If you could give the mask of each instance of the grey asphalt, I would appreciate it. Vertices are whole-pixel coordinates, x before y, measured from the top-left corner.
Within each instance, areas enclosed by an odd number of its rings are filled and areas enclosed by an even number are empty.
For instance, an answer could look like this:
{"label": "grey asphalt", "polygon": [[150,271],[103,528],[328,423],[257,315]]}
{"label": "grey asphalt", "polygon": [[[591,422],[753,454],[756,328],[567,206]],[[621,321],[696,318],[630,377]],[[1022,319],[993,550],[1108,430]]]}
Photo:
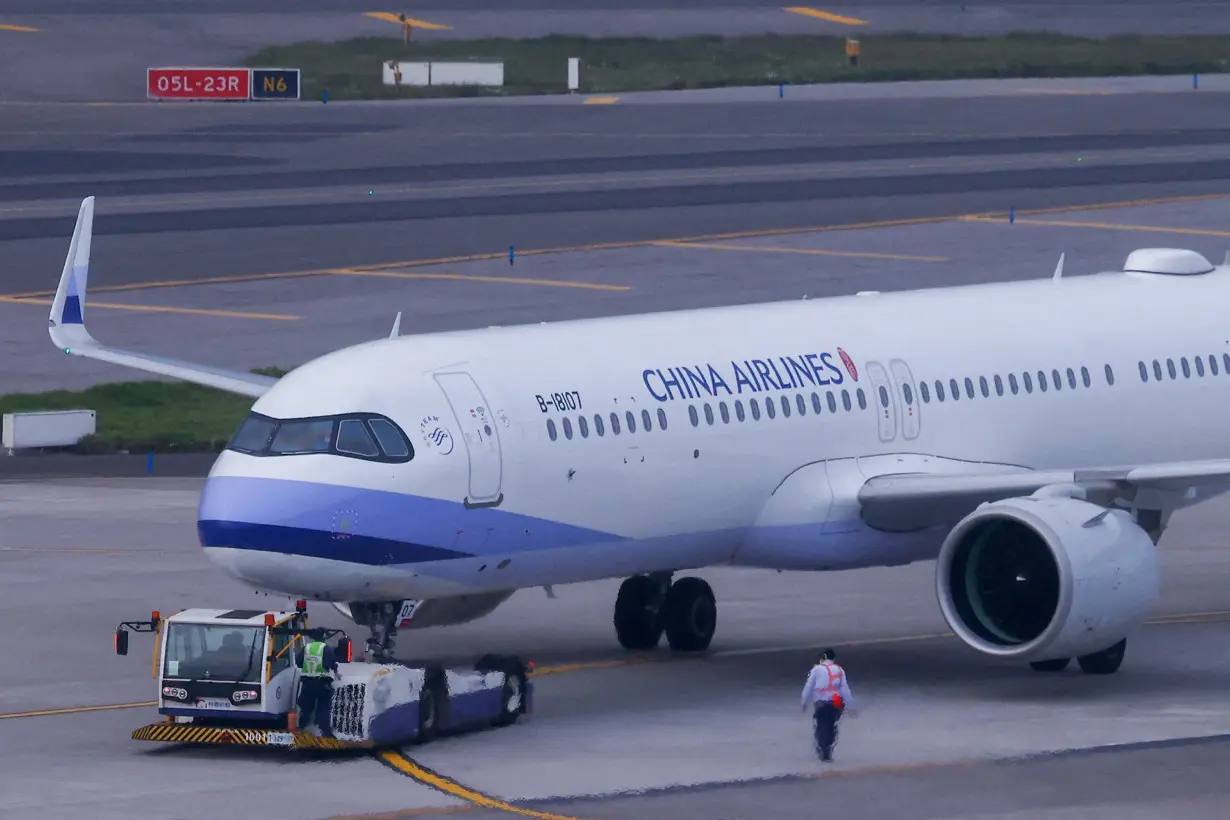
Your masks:
{"label": "grey asphalt", "polygon": [[[1163,816],[1177,820],[1223,816],[1227,798],[1213,778],[1227,759],[1225,743],[1211,741],[1019,764],[988,760],[1116,744],[1148,744],[1230,734],[1223,693],[1230,682],[1228,615],[1191,615],[1223,609],[1230,552],[1224,536],[1230,501],[1218,500],[1177,515],[1161,546],[1162,594],[1152,622],[1131,637],[1124,666],[1116,676],[1037,675],[1021,665],[984,660],[947,636],[933,594],[932,564],[831,574],[704,569],[719,601],[719,629],[707,658],[673,660],[664,649],[625,666],[609,622],[618,580],[564,586],[549,600],[541,590],[521,590],[490,617],[461,626],[404,633],[397,643],[405,654],[460,665],[489,650],[517,653],[551,672],[537,678],[536,712],[517,726],[406,748],[409,758],[473,790],[530,810],[589,820],[677,816],[681,818],[815,817],[818,806],[837,806],[852,818],[1109,817],[1116,801],[1128,819]],[[181,479],[0,481],[0,619],[35,625],[41,649],[0,668],[0,817],[197,818],[416,817],[433,808],[455,811],[466,802],[428,788],[363,755],[304,759],[238,750],[165,747],[133,741],[129,732],[155,718],[145,703],[152,695],[147,636],[134,635],[129,657],[112,655],[111,631],[118,622],[192,606],[286,606],[289,602],[255,595],[213,568],[196,545],[193,528],[201,481]],[[838,646],[862,714],[842,723],[837,764],[822,770],[809,748],[809,724],[796,704],[806,671],[820,644]],[[331,608],[310,605],[314,625],[347,626]],[[58,712],[127,704],[127,708]],[[619,794],[671,788],[638,797]]]}

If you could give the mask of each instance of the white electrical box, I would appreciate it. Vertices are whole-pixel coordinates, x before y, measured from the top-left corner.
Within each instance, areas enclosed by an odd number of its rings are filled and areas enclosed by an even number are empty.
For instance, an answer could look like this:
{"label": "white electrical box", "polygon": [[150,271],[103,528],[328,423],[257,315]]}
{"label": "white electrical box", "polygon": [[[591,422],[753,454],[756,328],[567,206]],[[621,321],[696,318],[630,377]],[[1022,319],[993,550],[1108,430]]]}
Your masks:
{"label": "white electrical box", "polygon": [[96,410],[63,410],[4,414],[0,431],[0,443],[5,448],[12,450],[46,447],[60,447],[76,445],[83,437],[96,433]]}

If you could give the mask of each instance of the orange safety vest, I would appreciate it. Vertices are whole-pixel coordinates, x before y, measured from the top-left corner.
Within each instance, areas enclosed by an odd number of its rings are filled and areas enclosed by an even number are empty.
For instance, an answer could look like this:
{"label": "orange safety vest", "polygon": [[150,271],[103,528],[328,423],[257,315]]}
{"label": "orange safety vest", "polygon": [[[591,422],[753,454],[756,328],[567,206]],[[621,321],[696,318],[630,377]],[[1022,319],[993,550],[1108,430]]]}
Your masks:
{"label": "orange safety vest", "polygon": [[826,661],[820,664],[825,667],[828,677],[826,684],[815,689],[815,701],[830,700],[836,707],[841,708],[843,704],[843,699],[840,693],[840,685],[844,679],[844,670],[834,662]]}

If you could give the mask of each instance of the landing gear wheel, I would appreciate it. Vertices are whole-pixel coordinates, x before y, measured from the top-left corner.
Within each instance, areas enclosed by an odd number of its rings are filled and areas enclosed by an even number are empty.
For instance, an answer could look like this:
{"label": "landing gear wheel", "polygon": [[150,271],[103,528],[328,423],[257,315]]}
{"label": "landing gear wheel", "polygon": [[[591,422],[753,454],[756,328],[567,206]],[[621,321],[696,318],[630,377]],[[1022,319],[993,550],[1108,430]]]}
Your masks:
{"label": "landing gear wheel", "polygon": [[670,647],[674,650],[688,652],[702,651],[708,648],[716,627],[716,604],[715,597],[709,585],[700,578],[688,577],[680,579],[673,584],[667,594],[663,610],[665,629]]}
{"label": "landing gear wheel", "polygon": [[1126,645],[1126,638],[1102,651],[1077,657],[1081,670],[1086,673],[1102,675],[1111,674],[1117,671],[1121,665],[1124,657]]}
{"label": "landing gear wheel", "polygon": [[1056,659],[1030,662],[1030,666],[1034,671],[1043,672],[1060,672],[1067,668],[1070,662],[1070,658]]}
{"label": "landing gear wheel", "polygon": [[439,733],[441,722],[441,702],[447,698],[447,685],[443,678],[443,673],[432,674],[433,670],[429,669],[419,696],[418,731],[416,740],[420,744],[426,743],[434,739]]}
{"label": "landing gear wheel", "polygon": [[647,650],[658,646],[663,630],[659,614],[663,597],[660,581],[649,576],[641,575],[626,579],[619,589],[614,614],[614,625],[620,645],[629,650]]}
{"label": "landing gear wheel", "polygon": [[519,674],[507,673],[501,692],[501,713],[494,721],[495,726],[509,726],[517,722],[522,710],[525,689],[524,682]]}

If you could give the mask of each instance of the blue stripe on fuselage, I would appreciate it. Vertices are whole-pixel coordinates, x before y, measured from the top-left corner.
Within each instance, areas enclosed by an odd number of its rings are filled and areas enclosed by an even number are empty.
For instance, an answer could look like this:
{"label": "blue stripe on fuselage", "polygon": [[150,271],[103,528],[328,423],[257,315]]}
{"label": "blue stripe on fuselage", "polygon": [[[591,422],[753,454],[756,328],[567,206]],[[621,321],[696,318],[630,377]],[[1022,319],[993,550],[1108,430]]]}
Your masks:
{"label": "blue stripe on fuselage", "polygon": [[317,557],[370,565],[398,565],[477,556],[498,555],[624,540],[621,536],[493,508],[466,509],[461,502],[337,485],[279,479],[231,476],[219,476],[208,479],[202,494],[198,519],[198,532],[202,546],[247,549]]}

